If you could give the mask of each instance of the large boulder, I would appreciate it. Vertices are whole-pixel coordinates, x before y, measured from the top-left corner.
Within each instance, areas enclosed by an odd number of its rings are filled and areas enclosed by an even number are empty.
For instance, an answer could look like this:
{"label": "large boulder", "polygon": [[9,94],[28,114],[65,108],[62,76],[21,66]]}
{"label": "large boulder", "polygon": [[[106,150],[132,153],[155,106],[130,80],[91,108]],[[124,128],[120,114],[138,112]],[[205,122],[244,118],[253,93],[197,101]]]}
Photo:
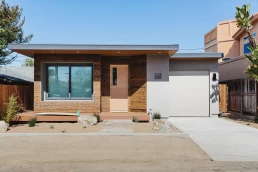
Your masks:
{"label": "large boulder", "polygon": [[0,133],[5,132],[7,131],[8,127],[8,125],[4,122],[6,121],[0,121]]}
{"label": "large boulder", "polygon": [[78,123],[83,125],[84,126],[88,127],[86,126],[92,126],[97,124],[97,117],[93,115],[80,115],[82,116],[78,117]]}
{"label": "large boulder", "polygon": [[160,120],[155,119],[153,122],[153,128],[151,129],[158,131],[158,132],[162,132],[167,133],[165,132],[170,132],[172,131],[172,127],[171,123],[167,120],[166,121]]}

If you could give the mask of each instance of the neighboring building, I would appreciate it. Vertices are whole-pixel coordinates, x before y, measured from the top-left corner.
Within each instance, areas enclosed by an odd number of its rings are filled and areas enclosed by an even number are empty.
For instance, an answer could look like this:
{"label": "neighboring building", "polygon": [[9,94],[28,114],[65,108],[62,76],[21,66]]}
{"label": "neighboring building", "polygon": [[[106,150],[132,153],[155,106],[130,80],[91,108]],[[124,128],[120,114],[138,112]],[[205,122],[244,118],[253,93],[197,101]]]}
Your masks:
{"label": "neighboring building", "polygon": [[112,118],[116,118],[116,115],[130,113],[137,116],[137,113],[145,113],[147,118],[144,120],[149,120],[148,112],[159,112],[163,118],[175,116],[215,116],[219,114],[218,105],[218,93],[217,89],[218,67],[217,60],[222,57],[222,53],[177,53],[179,45],[82,45],[48,44],[9,44],[8,48],[18,53],[34,58],[35,63],[34,80],[34,108],[35,112],[75,112],[80,109],[85,113],[100,113],[100,117],[107,113],[112,113]]}
{"label": "neighboring building", "polygon": [[8,103],[9,97],[13,94],[17,95],[18,101],[18,102],[22,104],[24,110],[32,110],[33,108],[33,96],[34,92],[33,90],[34,86],[33,81],[34,83],[34,68],[32,67],[28,67],[8,66],[0,66],[0,120],[4,119],[6,115],[6,103]]}
{"label": "neighboring building", "polygon": [[34,80],[34,67],[30,67],[14,66],[0,66],[0,84],[12,84],[29,85],[33,84]]}
{"label": "neighboring building", "polygon": [[[234,40],[232,37],[236,32],[238,29],[236,25],[236,21],[234,20],[226,20],[228,21],[219,22],[217,26],[206,34],[205,34],[204,38],[204,42],[205,52],[220,52],[224,53],[224,58],[230,58],[239,56],[239,42],[238,40]],[[219,62],[223,61],[221,60],[223,59],[219,59]]]}
{"label": "neighboring building", "polygon": [[[243,29],[239,29],[236,24],[236,20],[234,18],[233,20],[229,20],[218,23],[217,27],[205,34],[204,39],[205,52],[222,52],[225,56],[221,59],[219,59],[219,79],[220,83],[225,83],[228,87],[228,109],[231,110],[237,111],[242,113],[255,114],[257,105],[256,96],[256,85],[253,79],[248,78],[244,72],[246,71],[246,67],[251,64],[245,57],[244,54],[250,53],[249,48],[249,41],[246,33]],[[251,22],[253,26],[251,29],[251,32],[254,38],[258,41],[258,13],[256,13],[251,16]]]}

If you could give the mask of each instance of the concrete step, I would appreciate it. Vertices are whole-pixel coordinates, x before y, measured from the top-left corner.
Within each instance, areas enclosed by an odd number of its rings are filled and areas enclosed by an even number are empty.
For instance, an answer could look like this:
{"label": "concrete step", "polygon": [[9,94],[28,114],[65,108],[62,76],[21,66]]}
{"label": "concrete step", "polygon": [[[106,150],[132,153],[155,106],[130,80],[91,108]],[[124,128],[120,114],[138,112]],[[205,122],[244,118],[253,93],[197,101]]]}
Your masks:
{"label": "concrete step", "polygon": [[131,125],[132,127],[132,121],[130,120],[104,120],[103,123],[102,130],[101,128],[100,132],[104,132],[119,133],[132,133],[133,131]]}

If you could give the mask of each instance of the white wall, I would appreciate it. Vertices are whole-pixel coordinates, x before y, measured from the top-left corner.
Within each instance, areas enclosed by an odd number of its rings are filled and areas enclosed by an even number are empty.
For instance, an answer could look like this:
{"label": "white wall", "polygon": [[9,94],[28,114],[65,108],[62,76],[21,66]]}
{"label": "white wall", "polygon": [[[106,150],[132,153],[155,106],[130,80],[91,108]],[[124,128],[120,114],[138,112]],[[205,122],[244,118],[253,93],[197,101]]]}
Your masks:
{"label": "white wall", "polygon": [[[217,115],[219,112],[219,93],[215,91],[212,87],[214,87],[214,86],[218,88],[218,81],[212,81],[213,72],[214,73],[215,73],[218,80],[218,64],[217,59],[212,59],[214,60],[170,60],[169,65],[169,70],[172,71],[186,71],[197,70],[201,71],[202,70],[206,70],[210,71],[210,112],[210,116],[215,115]],[[215,96],[211,96],[214,95],[215,93]]]}
{"label": "white wall", "polygon": [[[169,56],[165,55],[147,55],[147,112],[149,112],[151,108],[153,113],[154,112],[160,112],[162,117],[166,117],[169,116],[169,98],[168,94],[169,86]],[[155,73],[161,73],[162,75],[162,79],[155,79]]]}

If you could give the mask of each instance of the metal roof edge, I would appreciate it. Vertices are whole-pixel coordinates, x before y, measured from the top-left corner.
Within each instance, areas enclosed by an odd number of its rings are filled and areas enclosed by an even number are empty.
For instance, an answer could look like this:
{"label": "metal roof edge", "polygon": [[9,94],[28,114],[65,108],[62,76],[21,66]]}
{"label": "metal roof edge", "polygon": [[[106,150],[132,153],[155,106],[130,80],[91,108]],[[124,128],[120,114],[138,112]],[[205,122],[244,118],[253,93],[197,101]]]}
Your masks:
{"label": "metal roof edge", "polygon": [[208,53],[176,53],[170,57],[171,59],[176,58],[216,58],[214,59],[223,58],[224,56],[224,54],[223,53],[215,52],[210,53],[206,52]]}
{"label": "metal roof edge", "polygon": [[8,44],[8,48],[12,50],[177,50],[179,49],[179,45],[177,44],[157,45],[147,45],[141,44],[143,45],[131,44]]}

